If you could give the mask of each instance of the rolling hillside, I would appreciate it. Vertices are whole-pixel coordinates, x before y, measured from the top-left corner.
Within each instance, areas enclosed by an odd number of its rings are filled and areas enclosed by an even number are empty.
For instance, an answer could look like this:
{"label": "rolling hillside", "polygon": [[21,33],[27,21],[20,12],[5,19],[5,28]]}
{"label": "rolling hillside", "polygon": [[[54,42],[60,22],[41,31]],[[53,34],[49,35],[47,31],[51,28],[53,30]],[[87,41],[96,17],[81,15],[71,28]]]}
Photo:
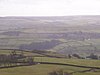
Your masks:
{"label": "rolling hillside", "polygon": [[100,54],[100,21],[100,16],[66,16],[64,17],[0,17],[0,49],[17,49],[38,50],[45,50],[54,51],[60,53],[69,54],[73,53],[77,53],[81,55],[85,55],[89,54],[94,53],[98,55]]}

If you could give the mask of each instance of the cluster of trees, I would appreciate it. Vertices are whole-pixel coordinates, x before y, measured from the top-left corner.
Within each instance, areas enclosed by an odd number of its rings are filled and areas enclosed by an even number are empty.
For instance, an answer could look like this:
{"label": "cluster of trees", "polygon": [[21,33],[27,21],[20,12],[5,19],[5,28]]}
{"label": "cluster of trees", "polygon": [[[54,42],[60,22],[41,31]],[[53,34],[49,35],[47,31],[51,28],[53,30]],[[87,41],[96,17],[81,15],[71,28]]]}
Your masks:
{"label": "cluster of trees", "polygon": [[99,56],[93,53],[90,54],[90,55],[85,58],[95,59],[99,59]]}
{"label": "cluster of trees", "polygon": [[73,55],[69,54],[68,53],[68,58],[73,58],[74,57],[80,59],[99,59],[100,57],[97,55],[93,53],[91,53],[91,54],[85,57],[83,57],[78,54],[71,54]]}
{"label": "cluster of trees", "polygon": [[23,52],[22,52],[19,54],[18,55],[14,49],[9,55],[3,54],[0,55],[0,66],[5,66],[3,67],[10,66],[17,66],[18,64],[23,65],[28,64],[26,65],[30,65],[34,63],[34,61],[32,57],[28,57],[24,56]]}
{"label": "cluster of trees", "polygon": [[68,53],[68,58],[73,58],[84,59],[84,57],[83,57],[78,54],[71,54],[73,55],[69,54]]}

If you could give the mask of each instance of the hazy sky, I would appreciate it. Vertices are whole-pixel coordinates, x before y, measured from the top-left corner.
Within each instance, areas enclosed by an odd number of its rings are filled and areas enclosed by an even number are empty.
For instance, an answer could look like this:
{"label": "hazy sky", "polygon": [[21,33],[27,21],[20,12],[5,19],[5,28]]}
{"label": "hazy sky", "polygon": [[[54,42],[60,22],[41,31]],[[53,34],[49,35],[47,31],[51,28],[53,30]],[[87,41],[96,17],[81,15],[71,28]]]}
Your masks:
{"label": "hazy sky", "polygon": [[100,15],[100,0],[0,0],[0,16],[60,16],[75,15]]}

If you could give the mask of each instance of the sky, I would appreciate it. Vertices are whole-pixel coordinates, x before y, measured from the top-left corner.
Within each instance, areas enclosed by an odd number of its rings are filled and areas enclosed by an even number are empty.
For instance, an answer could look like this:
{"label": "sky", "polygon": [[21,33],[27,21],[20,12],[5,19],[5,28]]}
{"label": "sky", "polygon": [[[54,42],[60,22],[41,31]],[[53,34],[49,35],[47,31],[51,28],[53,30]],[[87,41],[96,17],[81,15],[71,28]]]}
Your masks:
{"label": "sky", "polygon": [[77,15],[100,15],[100,0],[0,0],[0,16],[62,16]]}

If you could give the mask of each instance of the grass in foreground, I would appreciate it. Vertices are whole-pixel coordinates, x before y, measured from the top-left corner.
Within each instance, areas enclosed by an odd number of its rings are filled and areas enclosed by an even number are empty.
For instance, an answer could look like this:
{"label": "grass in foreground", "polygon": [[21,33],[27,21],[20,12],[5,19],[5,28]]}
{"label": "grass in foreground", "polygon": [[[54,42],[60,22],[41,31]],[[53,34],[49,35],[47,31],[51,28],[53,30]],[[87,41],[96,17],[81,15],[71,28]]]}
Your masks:
{"label": "grass in foreground", "polygon": [[[0,69],[0,75],[49,75],[47,74],[53,71],[55,71],[61,69],[67,72],[72,73],[70,72],[74,72],[86,70],[88,69],[82,68],[72,67],[68,66],[64,66],[52,65],[47,65],[37,64],[39,65],[27,66],[20,67],[10,68],[4,69]],[[85,73],[75,73],[72,75],[100,75],[100,72],[87,72]]]}

